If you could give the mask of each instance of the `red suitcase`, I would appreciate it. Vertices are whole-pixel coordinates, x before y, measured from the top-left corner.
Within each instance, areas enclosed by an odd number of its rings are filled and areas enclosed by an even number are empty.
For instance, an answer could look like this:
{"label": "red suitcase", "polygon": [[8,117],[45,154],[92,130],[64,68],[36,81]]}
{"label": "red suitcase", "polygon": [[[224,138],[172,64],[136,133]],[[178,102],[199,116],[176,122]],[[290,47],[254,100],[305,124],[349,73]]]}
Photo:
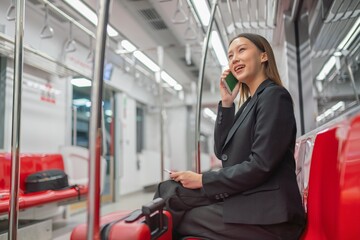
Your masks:
{"label": "red suitcase", "polygon": [[[172,219],[170,213],[164,210],[163,212],[164,202],[160,197],[143,206],[141,210],[139,209],[129,213],[129,211],[118,211],[105,216],[100,219],[100,235],[102,240],[151,240],[155,239],[162,240],[172,240]],[[86,240],[87,228],[86,224],[81,224],[72,231],[71,240]]]}

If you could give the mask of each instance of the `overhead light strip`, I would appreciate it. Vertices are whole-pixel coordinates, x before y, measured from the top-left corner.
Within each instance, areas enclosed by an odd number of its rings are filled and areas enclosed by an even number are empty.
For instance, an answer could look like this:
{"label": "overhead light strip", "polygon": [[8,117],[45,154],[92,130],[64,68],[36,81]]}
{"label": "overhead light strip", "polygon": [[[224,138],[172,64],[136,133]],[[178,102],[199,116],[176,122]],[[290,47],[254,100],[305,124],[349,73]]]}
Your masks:
{"label": "overhead light strip", "polygon": [[217,115],[210,109],[209,108],[205,108],[204,110],[204,114],[209,117],[214,121],[216,121],[216,119]]}
{"label": "overhead light strip", "polygon": [[223,47],[223,45],[220,39],[220,37],[217,31],[212,31],[211,36],[211,44],[214,50],[218,60],[220,64],[220,65],[224,67],[224,66],[228,65],[228,60],[226,56],[225,51]]}
{"label": "overhead light strip", "polygon": [[90,80],[86,78],[74,78],[71,80],[71,84],[76,86],[79,87],[90,87],[92,84]]}
{"label": "overhead light strip", "polygon": [[195,8],[197,13],[198,13],[200,20],[203,26],[205,26],[205,27],[209,25],[210,17],[210,11],[206,2],[204,1],[206,0],[194,0],[192,2]]}
{"label": "overhead light strip", "polygon": [[[98,18],[95,12],[90,8],[82,1],[78,0],[64,0],[66,3],[79,13],[94,25],[97,26],[98,20]],[[110,37],[115,37],[119,35],[119,34],[109,23],[107,27],[107,32]]]}
{"label": "overhead light strip", "polygon": [[[127,40],[122,40],[120,44],[126,51],[130,53],[133,52],[134,55],[136,59],[143,63],[146,67],[150,69],[151,71],[156,72],[160,71],[160,67],[153,61],[142,52],[139,50],[137,50],[136,46],[129,41]],[[183,88],[179,83],[166,72],[162,70],[161,75],[161,77],[166,83],[177,91],[181,91]]]}
{"label": "overhead light strip", "polygon": [[138,59],[140,61],[151,70],[154,72],[160,71],[160,67],[148,57],[140,51],[138,50],[133,53],[136,59]]}
{"label": "overhead light strip", "polygon": [[316,78],[318,80],[324,80],[331,70],[335,65],[336,64],[336,60],[335,56],[332,56],[324,65],[320,72],[319,73]]}
{"label": "overhead light strip", "polygon": [[338,47],[339,50],[346,49],[349,47],[354,40],[359,34],[360,30],[360,18],[358,18],[355,24],[354,24],[350,30],[341,42]]}

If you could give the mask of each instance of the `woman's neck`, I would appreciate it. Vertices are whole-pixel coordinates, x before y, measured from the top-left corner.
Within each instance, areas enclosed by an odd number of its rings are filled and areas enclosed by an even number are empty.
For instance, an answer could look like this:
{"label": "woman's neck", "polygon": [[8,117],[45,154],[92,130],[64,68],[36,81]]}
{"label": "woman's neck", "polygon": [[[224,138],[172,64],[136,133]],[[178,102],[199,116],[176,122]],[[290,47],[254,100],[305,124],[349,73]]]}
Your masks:
{"label": "woman's neck", "polygon": [[263,81],[267,79],[266,75],[262,73],[256,76],[252,79],[247,82],[246,84],[249,88],[250,92],[250,94],[252,97],[255,93],[257,89]]}

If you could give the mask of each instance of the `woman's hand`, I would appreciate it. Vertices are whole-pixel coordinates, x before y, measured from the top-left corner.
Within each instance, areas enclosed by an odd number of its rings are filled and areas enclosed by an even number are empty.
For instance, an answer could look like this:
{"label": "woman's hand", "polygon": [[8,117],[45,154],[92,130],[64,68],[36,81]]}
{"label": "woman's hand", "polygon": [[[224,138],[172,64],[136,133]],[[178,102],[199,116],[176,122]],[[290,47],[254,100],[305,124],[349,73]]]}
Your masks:
{"label": "woman's hand", "polygon": [[234,89],[231,94],[228,91],[225,85],[225,80],[226,76],[230,73],[230,69],[225,69],[221,76],[220,85],[220,93],[222,101],[222,106],[225,107],[231,107],[239,91],[239,83],[237,83]]}
{"label": "woman's hand", "polygon": [[181,171],[179,172],[172,172],[170,175],[171,179],[177,182],[180,182],[183,186],[183,187],[191,189],[198,189],[202,187],[202,174],[194,173],[196,172],[186,171]]}

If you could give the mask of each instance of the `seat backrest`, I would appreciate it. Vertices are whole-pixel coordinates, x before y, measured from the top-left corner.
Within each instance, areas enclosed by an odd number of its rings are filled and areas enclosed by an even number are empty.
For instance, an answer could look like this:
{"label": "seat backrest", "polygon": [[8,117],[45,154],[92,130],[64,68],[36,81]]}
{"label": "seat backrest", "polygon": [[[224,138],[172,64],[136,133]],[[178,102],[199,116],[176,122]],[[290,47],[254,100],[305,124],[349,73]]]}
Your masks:
{"label": "seat backrest", "polygon": [[317,134],[314,144],[311,162],[307,202],[307,229],[305,235],[305,239],[316,239],[320,240],[325,239],[338,239],[338,229],[335,227],[337,224],[339,205],[339,176],[337,156],[338,156],[338,148],[339,144],[336,135],[337,126],[326,130]]}
{"label": "seat backrest", "polygon": [[[45,170],[54,169],[64,170],[64,165],[62,156],[59,154],[20,154],[20,190],[23,191],[25,190],[25,180],[27,176],[31,174],[36,172]],[[2,177],[0,181],[0,189],[10,189],[10,185],[11,179],[10,181],[11,171],[11,154],[7,153],[0,153],[0,174]]]}
{"label": "seat backrest", "polygon": [[304,233],[301,239],[310,240],[341,239],[358,239],[360,235],[360,229],[358,225],[360,218],[360,114],[357,114],[334,124],[323,131],[310,133],[306,136],[298,139],[295,150],[296,167],[296,173],[300,191],[303,197],[304,206],[307,211],[307,225]]}
{"label": "seat backrest", "polygon": [[[63,146],[59,148],[64,159],[65,171],[68,175],[69,184],[72,185],[72,184],[87,185],[88,183],[88,178],[89,156],[89,149],[77,146]],[[106,166],[107,166],[106,160],[101,156],[101,181],[100,185],[102,190],[104,189],[105,185]]]}
{"label": "seat backrest", "polygon": [[296,162],[296,173],[299,190],[301,194],[302,198],[303,205],[306,212],[307,212],[307,198],[308,194],[309,176],[310,172],[311,160],[313,148],[315,136],[309,136],[305,138],[297,141],[295,149],[295,153],[294,155]]}
{"label": "seat backrest", "polygon": [[340,172],[340,197],[338,221],[339,236],[343,239],[349,240],[354,239],[360,239],[360,229],[359,225],[360,219],[360,115],[358,115],[339,128],[337,135],[340,143],[338,168]]}

